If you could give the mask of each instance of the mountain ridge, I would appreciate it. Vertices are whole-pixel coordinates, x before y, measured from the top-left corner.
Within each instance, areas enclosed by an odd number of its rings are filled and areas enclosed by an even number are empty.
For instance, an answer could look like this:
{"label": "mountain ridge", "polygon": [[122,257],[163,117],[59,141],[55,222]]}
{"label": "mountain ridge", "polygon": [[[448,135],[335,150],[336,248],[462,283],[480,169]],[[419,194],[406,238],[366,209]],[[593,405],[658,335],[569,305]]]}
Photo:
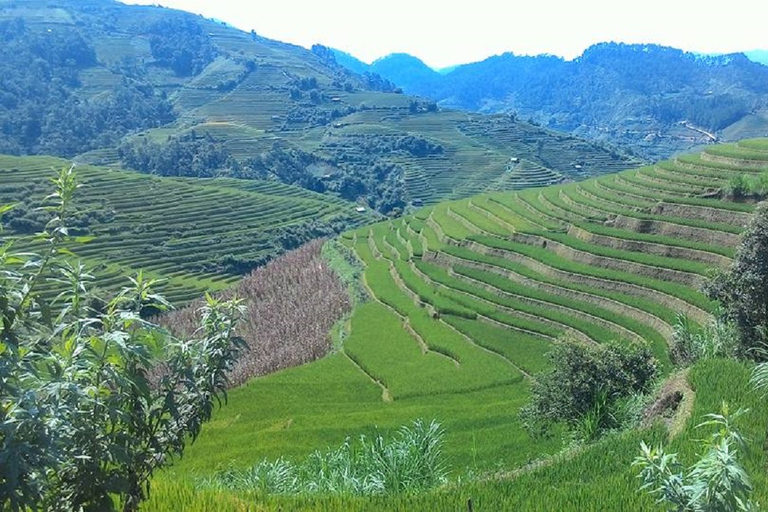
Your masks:
{"label": "mountain ridge", "polygon": [[[500,190],[518,186],[509,176],[509,163],[513,157],[547,169],[537,185],[630,167],[637,160],[605,145],[590,144],[508,116],[474,116],[439,108],[432,100],[404,95],[394,84],[374,73],[355,74],[340,65],[331,49],[317,45],[310,50],[273,40],[182,11],[153,6],[126,5],[110,0],[31,0],[23,4],[0,3],[0,34],[5,42],[0,51],[4,95],[0,101],[0,152],[19,154],[50,154],[101,165],[126,165],[140,171],[165,175],[273,179],[339,197],[387,213],[397,214],[414,202],[435,202],[487,190]],[[79,59],[60,58],[76,46]]]}
{"label": "mountain ridge", "polygon": [[[462,65],[442,75],[437,73],[426,78],[422,72],[409,74],[410,67],[378,69],[379,74],[402,86],[405,92],[429,97],[443,106],[481,112],[510,112],[554,129],[590,139],[606,141],[624,148],[631,148],[647,159],[659,159],[718,140],[729,140],[765,135],[768,131],[768,103],[765,99],[768,68],[751,60],[744,54],[704,55],[653,44],[599,43],[588,48],[573,61],[551,55],[523,56],[507,53],[490,57],[482,61]],[[393,63],[406,60],[400,56]]]}

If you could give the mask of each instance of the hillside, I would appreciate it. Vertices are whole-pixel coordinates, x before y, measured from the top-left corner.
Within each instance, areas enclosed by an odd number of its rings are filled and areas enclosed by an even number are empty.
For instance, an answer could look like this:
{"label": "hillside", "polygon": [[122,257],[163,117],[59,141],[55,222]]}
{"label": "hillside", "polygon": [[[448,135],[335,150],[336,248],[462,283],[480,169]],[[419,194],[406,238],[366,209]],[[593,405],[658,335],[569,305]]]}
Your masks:
{"label": "hillside", "polygon": [[[263,458],[296,458],[377,427],[390,430],[417,417],[438,418],[449,432],[446,447],[455,475],[501,473],[495,477],[457,484],[424,495],[369,498],[262,497],[269,509],[345,510],[462,509],[470,496],[479,510],[521,509],[526,510],[647,510],[653,507],[630,466],[641,442],[668,442],[661,424],[629,432],[519,471],[515,469],[563,448],[560,436],[531,438],[516,413],[528,397],[532,378],[552,364],[544,354],[562,336],[578,344],[649,343],[665,375],[673,370],[667,350],[679,313],[702,326],[709,321],[714,305],[698,289],[712,268],[727,268],[755,204],[717,198],[734,178],[768,172],[768,139],[708,147],[706,152],[576,183],[510,193],[487,194],[421,209],[412,215],[345,233],[340,239],[365,265],[363,279],[372,299],[354,310],[341,350],[313,364],[271,375],[230,392],[230,405],[221,411],[178,466],[158,480],[159,488],[192,504],[208,499],[229,500],[234,511],[249,494],[196,492],[189,486],[192,475],[208,474],[218,467],[244,467]],[[682,392],[691,412],[675,415],[682,429],[671,445],[689,458],[699,446],[697,425],[725,399],[732,408],[753,407],[743,425],[753,447],[764,446],[766,411],[748,385],[748,367],[742,363],[715,360],[694,365]],[[768,497],[764,450],[749,450],[746,464],[761,503]],[[154,501],[159,511],[168,498],[160,496]]]}
{"label": "hillside", "polygon": [[[77,193],[76,216],[72,223],[73,235],[95,237],[90,241],[71,248],[95,277],[102,289],[116,291],[141,269],[147,276],[165,280],[158,288],[172,303],[179,305],[201,297],[205,292],[221,289],[234,283],[244,274],[282,253],[315,238],[332,235],[349,228],[370,222],[377,217],[368,212],[356,213],[354,204],[277,182],[258,180],[163,178],[117,169],[86,166],[76,167],[81,187]],[[48,157],[18,157],[0,156],[0,204],[15,204],[15,209],[3,216],[3,242],[42,231],[48,218],[38,207],[42,198],[50,192],[50,180],[59,168],[70,165],[67,161]]]}
{"label": "hillside", "polygon": [[[98,165],[121,165],[152,174],[273,179],[367,205],[384,213],[401,211],[410,204],[428,204],[487,191],[548,184],[585,175],[614,172],[638,162],[614,150],[526,123],[507,116],[478,116],[438,108],[434,102],[397,93],[393,85],[375,74],[355,75],[338,64],[331,50],[317,45],[312,51],[271,40],[191,14],[154,6],[128,6],[112,0],[34,0],[16,2],[0,1],[0,91],[0,153],[52,155]],[[510,158],[543,169],[536,180],[510,179]]]}
{"label": "hillside", "polygon": [[401,53],[386,56],[371,63],[368,71],[381,75],[405,90],[409,91],[427,84],[434,82],[439,77],[438,73],[430,68],[423,62],[419,59],[410,55]]}
{"label": "hillside", "polygon": [[716,140],[725,141],[764,136],[768,133],[768,105],[764,97],[768,89],[768,67],[753,61],[742,54],[707,56],[656,45],[635,45],[604,43],[589,47],[580,57],[570,61],[547,55],[528,57],[509,53],[492,57],[480,62],[459,66],[443,76],[402,57],[381,60],[390,64],[375,71],[401,86],[405,92],[432,98],[442,106],[480,112],[509,112],[556,130],[565,131],[591,140],[604,141],[635,152],[646,159],[657,160]]}

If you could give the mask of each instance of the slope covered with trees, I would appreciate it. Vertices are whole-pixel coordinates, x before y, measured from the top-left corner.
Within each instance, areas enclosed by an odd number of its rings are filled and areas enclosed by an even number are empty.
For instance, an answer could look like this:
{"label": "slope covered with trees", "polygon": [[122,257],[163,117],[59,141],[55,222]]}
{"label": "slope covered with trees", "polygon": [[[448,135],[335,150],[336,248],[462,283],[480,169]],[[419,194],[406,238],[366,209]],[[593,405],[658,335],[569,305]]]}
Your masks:
{"label": "slope covered with trees", "polygon": [[764,135],[768,129],[768,106],[765,99],[768,68],[740,54],[706,56],[651,44],[637,45],[602,43],[589,48],[579,57],[571,61],[548,55],[520,56],[509,53],[492,57],[480,62],[460,66],[445,75],[441,75],[400,56],[381,59],[371,65],[371,69],[402,86],[405,92],[430,97],[442,106],[482,112],[509,112],[556,130],[566,131],[588,139],[604,141],[632,150],[647,159],[660,159],[698,145]]}

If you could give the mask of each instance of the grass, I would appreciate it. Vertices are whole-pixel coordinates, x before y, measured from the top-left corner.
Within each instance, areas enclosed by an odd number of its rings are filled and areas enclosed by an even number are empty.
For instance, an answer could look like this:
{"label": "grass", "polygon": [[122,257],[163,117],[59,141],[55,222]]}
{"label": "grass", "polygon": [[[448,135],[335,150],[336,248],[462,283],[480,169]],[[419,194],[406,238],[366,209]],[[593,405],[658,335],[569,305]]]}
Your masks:
{"label": "grass", "polygon": [[523,255],[556,269],[571,273],[578,274],[604,279],[618,281],[661,292],[680,299],[706,311],[712,310],[714,306],[713,302],[706,298],[704,294],[687,286],[620,271],[604,268],[598,268],[587,264],[577,263],[541,248],[515,242],[479,236],[474,236],[473,240],[488,247],[499,249]]}
{"label": "grass", "polygon": [[[662,440],[659,428],[620,434],[536,468],[522,471],[517,478],[466,480],[467,476],[516,468],[560,449],[562,438],[534,439],[526,435],[515,413],[528,397],[530,378],[553,364],[544,356],[555,338],[572,329],[600,343],[620,338],[624,329],[650,344],[664,371],[670,368],[664,331],[647,319],[673,326],[677,313],[669,304],[686,304],[708,312],[713,306],[701,292],[679,283],[575,261],[533,243],[545,239],[585,254],[611,259],[618,266],[636,264],[706,276],[707,264],[592,244],[567,233],[571,224],[595,234],[732,256],[733,247],[628,230],[599,223],[618,212],[648,220],[679,221],[642,212],[652,204],[630,182],[604,180],[547,188],[534,192],[499,193],[431,206],[406,217],[355,229],[327,249],[350,284],[361,272],[371,300],[360,300],[336,345],[336,352],[317,362],[262,378],[230,392],[230,406],[221,410],[180,464],[159,477],[159,488],[181,502],[209,503],[218,491],[192,489],[192,483],[225,468],[250,468],[263,459],[297,463],[315,451],[342,444],[346,437],[386,432],[420,417],[438,419],[446,428],[445,451],[453,471],[449,477],[462,476],[461,483],[420,494],[388,498],[317,495],[297,497],[269,496],[261,490],[228,490],[221,504],[234,510],[249,502],[268,508],[311,509],[386,509],[464,506],[471,495],[474,506],[491,509],[513,503],[522,508],[532,500],[560,510],[579,510],[597,505],[631,510],[647,506],[629,467],[640,440]],[[226,224],[216,219],[236,214],[216,194],[269,194],[270,186],[218,180],[188,207],[200,217],[207,203],[220,204],[199,224],[210,230]],[[698,389],[718,388],[728,378],[738,401],[743,370],[731,369],[732,375],[718,375],[704,362],[691,376]],[[196,237],[172,242],[180,261],[194,256]],[[736,232],[701,220],[679,219],[681,228]],[[266,222],[281,206],[265,199],[263,213],[251,222]],[[140,240],[126,239],[121,250],[146,249]],[[102,175],[102,191],[118,178]],[[128,198],[114,198],[122,209],[132,204]],[[649,177],[662,189],[663,172]],[[680,191],[680,180],[668,191],[671,199]],[[306,196],[296,193],[290,201],[309,201]],[[158,271],[171,271],[164,262],[158,262]],[[581,186],[593,196],[577,193]],[[603,490],[608,481],[615,492]],[[724,211],[747,211],[724,206]],[[149,208],[146,219],[157,213]]]}
{"label": "grass", "polygon": [[638,263],[659,268],[691,273],[707,276],[711,273],[711,266],[702,263],[644,253],[639,253],[632,251],[614,249],[584,242],[580,240],[562,233],[540,232],[538,235],[547,239],[558,242],[573,249],[604,257]]}
{"label": "grass", "polygon": [[480,282],[486,283],[503,292],[520,295],[544,302],[555,304],[570,309],[575,312],[582,312],[624,327],[656,346],[658,354],[662,355],[666,348],[663,337],[657,332],[644,324],[624,315],[619,315],[598,306],[558,295],[546,293],[536,289],[517,285],[497,274],[480,270],[457,266],[454,270],[459,274]]}
{"label": "grass", "polygon": [[735,255],[735,251],[733,247],[726,247],[666,236],[642,233],[614,228],[605,225],[590,223],[578,223],[577,226],[591,233],[629,240],[652,243],[674,247],[679,247],[714,253],[731,258]]}
{"label": "grass", "polygon": [[[503,385],[470,391],[419,395],[387,402],[381,400],[381,390],[342,353],[327,357],[315,363],[283,371],[254,381],[229,393],[229,404],[220,410],[195,444],[190,447],[182,461],[171,469],[165,477],[186,479],[229,466],[245,468],[265,458],[272,460],[283,457],[289,460],[299,460],[315,450],[340,445],[347,436],[372,435],[378,430],[385,432],[410,422],[417,417],[436,418],[446,429],[445,454],[456,475],[460,468],[492,469],[498,465],[521,463],[560,446],[560,440],[554,439],[529,450],[525,441],[527,437],[516,417],[516,411],[525,400],[528,386],[522,379]],[[517,451],[498,451],[494,446],[511,446],[518,443]],[[376,303],[368,303],[365,308],[376,308]]]}
{"label": "grass", "polygon": [[[677,175],[664,187],[665,173],[660,172],[633,183],[609,178],[530,191],[495,193],[463,201],[435,204],[406,217],[351,231],[339,240],[360,258],[372,301],[357,307],[350,320],[349,332],[338,352],[318,362],[269,376],[232,391],[230,407],[223,409],[180,465],[159,478],[178,499],[194,502],[193,475],[208,476],[217,468],[246,468],[265,458],[297,462],[316,450],[339,445],[349,434],[370,436],[421,417],[438,419],[446,429],[445,450],[452,469],[453,484],[418,494],[392,497],[316,496],[280,497],[257,491],[230,491],[226,496],[271,509],[324,510],[465,509],[469,498],[477,510],[648,510],[653,504],[642,493],[630,463],[639,452],[639,442],[667,442],[660,426],[610,436],[597,443],[520,470],[525,465],[559,449],[563,438],[533,439],[524,432],[515,413],[528,397],[529,378],[553,364],[544,356],[556,338],[572,328],[599,342],[616,339],[624,328],[649,344],[665,373],[671,368],[666,346],[680,306],[705,312],[714,306],[699,290],[653,275],[639,275],[602,266],[606,259],[593,259],[591,264],[575,262],[568,251],[555,254],[556,243],[588,255],[612,259],[613,264],[680,271],[704,277],[708,269],[705,263],[590,243],[568,233],[571,225],[598,235],[732,257],[735,248],[706,241],[706,233],[736,234],[737,229],[694,219],[676,219],[648,213],[657,202],[645,194],[647,181],[665,190],[664,199],[673,202],[682,187]],[[700,433],[690,426],[706,413],[716,411],[723,397],[736,404],[752,404],[757,399],[748,393],[748,368],[735,362],[700,362],[689,375],[697,392],[692,421],[670,447],[691,460]],[[619,213],[647,221],[677,222],[677,230],[689,230],[705,238],[651,234],[601,223]],[[760,451],[747,465],[761,486],[759,493],[768,493],[761,470],[765,455]],[[745,430],[764,440],[762,410]],[[748,211],[745,207],[722,206],[723,211]],[[533,244],[541,240],[551,240],[550,249]],[[709,207],[718,208],[722,201],[706,200]],[[204,501],[210,491],[200,491]]]}

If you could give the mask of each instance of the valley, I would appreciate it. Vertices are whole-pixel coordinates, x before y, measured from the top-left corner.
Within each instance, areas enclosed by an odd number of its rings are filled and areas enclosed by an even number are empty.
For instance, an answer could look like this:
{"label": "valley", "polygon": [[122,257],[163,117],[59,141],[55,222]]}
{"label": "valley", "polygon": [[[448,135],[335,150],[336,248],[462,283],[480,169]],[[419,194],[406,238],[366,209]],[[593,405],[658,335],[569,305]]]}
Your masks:
{"label": "valley", "polygon": [[[343,233],[340,240],[366,264],[363,278],[372,298],[354,310],[342,349],[315,363],[257,380],[232,392],[231,401],[180,463],[160,480],[185,496],[190,476],[225,466],[254,464],[263,457],[297,456],[341,442],[350,431],[371,433],[371,425],[392,430],[414,415],[440,420],[448,432],[445,451],[460,475],[468,469],[487,478],[411,498],[264,498],[274,507],[346,510],[420,508],[460,509],[468,496],[489,509],[540,504],[541,510],[580,510],[580,503],[612,510],[642,510],[651,505],[639,493],[631,465],[641,439],[661,439],[666,434],[656,426],[609,436],[595,445],[547,458],[562,449],[560,437],[536,439],[527,434],[516,411],[526,402],[531,380],[554,364],[544,356],[557,338],[590,344],[649,344],[664,376],[676,372],[669,355],[679,313],[702,326],[709,324],[715,306],[698,288],[714,268],[726,268],[755,204],[707,197],[724,188],[734,175],[759,175],[768,165],[765,140],[750,140],[649,166],[566,185],[483,195],[424,208],[408,216]],[[691,378],[697,391],[692,413],[696,419],[723,398],[734,406],[750,404],[758,397],[740,392],[744,384],[724,384],[731,379],[743,379],[745,368],[739,364],[718,360],[695,364]],[[762,440],[764,408],[757,405],[748,422],[751,437]],[[684,447],[698,421],[690,418],[674,445]],[[544,459],[512,478],[496,471]],[[765,454],[756,449],[748,463],[761,465]]]}
{"label": "valley", "polygon": [[[768,368],[758,347],[768,331],[764,302],[745,310],[739,301],[765,290],[768,180],[767,68],[740,54],[705,56],[652,44],[599,43],[571,62],[554,56],[522,57],[509,53],[437,73],[409,54],[396,54],[368,65],[319,43],[306,49],[177,9],[104,0],[0,0],[0,392],[0,509],[167,511],[637,510],[661,510],[641,457],[677,453],[658,463],[673,476],[719,453],[724,497],[740,492],[757,508],[768,502],[768,411],[759,385],[768,388]],[[720,452],[701,443],[709,438],[721,439]]]}

